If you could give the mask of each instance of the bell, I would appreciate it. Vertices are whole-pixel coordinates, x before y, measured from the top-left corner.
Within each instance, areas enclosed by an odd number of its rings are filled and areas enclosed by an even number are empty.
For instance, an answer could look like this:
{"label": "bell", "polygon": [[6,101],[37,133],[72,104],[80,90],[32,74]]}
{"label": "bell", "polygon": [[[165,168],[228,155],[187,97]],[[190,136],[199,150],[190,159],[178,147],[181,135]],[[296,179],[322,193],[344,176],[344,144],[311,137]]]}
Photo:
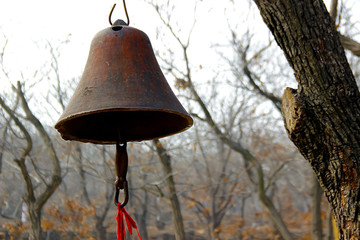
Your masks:
{"label": "bell", "polygon": [[92,143],[107,144],[155,139],[181,132],[192,126],[193,120],[180,103],[172,91],[163,74],[156,59],[149,39],[145,33],[135,28],[127,26],[123,20],[117,20],[112,26],[97,33],[92,41],[88,59],[81,79],[68,105],[55,126],[65,140],[73,140]]}

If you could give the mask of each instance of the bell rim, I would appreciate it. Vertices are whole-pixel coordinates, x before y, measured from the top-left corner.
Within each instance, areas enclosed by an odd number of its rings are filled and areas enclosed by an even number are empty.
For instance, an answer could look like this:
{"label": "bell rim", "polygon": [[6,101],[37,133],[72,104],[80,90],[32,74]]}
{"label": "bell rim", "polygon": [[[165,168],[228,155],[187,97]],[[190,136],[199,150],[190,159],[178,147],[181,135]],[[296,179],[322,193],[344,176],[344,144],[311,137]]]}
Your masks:
{"label": "bell rim", "polygon": [[76,141],[86,143],[100,144],[104,145],[115,144],[118,142],[113,140],[106,141],[102,140],[86,139],[79,138],[70,134],[62,133],[61,128],[65,122],[70,120],[89,115],[110,112],[156,112],[169,113],[181,117],[186,120],[187,124],[186,126],[178,131],[175,131],[171,133],[159,135],[158,137],[152,138],[143,138],[140,140],[130,140],[125,142],[138,142],[159,139],[165,137],[171,136],[176,134],[181,133],[187,130],[193,126],[194,121],[190,114],[185,111],[185,113],[165,109],[141,108],[110,108],[106,109],[87,111],[81,112],[70,115],[64,118],[60,117],[54,127],[60,134],[63,139],[67,141]]}

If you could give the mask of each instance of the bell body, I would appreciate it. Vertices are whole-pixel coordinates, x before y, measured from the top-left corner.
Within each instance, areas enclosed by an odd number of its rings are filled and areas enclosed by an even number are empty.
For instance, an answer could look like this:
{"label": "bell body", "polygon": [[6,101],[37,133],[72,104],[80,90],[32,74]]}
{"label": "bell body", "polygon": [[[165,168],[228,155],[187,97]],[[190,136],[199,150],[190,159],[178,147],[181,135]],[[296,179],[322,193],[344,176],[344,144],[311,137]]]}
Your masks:
{"label": "bell body", "polygon": [[120,142],[149,140],[167,136],[186,130],[193,124],[193,120],[180,103],[172,91],[163,74],[156,59],[149,40],[146,34],[139,30],[128,26],[110,27],[97,33],[92,41],[88,59],[81,79],[68,105],[55,126],[65,140],[74,140],[85,142],[107,144]]}

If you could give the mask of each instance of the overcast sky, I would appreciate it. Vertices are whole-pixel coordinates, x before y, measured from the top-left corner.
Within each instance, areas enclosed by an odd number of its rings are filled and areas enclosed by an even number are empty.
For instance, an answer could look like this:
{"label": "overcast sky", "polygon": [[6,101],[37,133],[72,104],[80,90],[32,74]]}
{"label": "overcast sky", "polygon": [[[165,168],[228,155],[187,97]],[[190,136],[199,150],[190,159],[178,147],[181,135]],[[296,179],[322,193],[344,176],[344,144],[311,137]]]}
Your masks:
{"label": "overcast sky", "polygon": [[[0,47],[3,47],[5,39],[9,39],[5,54],[4,65],[14,80],[20,78],[20,73],[31,74],[42,66],[48,57],[45,47],[48,40],[55,47],[70,34],[69,43],[62,48],[60,62],[63,78],[79,77],[85,64],[92,38],[99,31],[109,26],[108,16],[113,4],[117,3],[112,19],[125,18],[123,10],[122,1],[106,0],[64,0],[60,1],[48,0],[20,0],[14,1],[0,0]],[[191,46],[195,49],[193,58],[194,62],[198,62],[204,65],[219,58],[211,47],[215,44],[226,44],[229,39],[229,23],[233,25],[237,24],[236,28],[245,31],[250,27],[258,36],[268,38],[269,34],[254,6],[249,10],[249,0],[226,1],[210,0],[198,1],[196,16],[196,23]],[[143,0],[127,0],[127,6],[131,21],[130,26],[138,28],[148,34],[155,50],[160,50],[165,47],[163,42],[158,41],[156,37],[157,30],[161,23],[153,8]],[[194,1],[188,0],[171,0],[175,6],[173,18],[177,20],[185,37],[193,21]],[[359,3],[355,2],[354,7],[359,7]],[[161,4],[167,2],[158,0]],[[0,88],[5,85],[1,84]]]}
{"label": "overcast sky", "polygon": [[[4,63],[10,72],[26,71],[27,69],[36,68],[39,60],[40,62],[44,60],[39,54],[48,41],[56,47],[60,42],[66,39],[71,33],[70,42],[64,49],[63,58],[68,58],[67,63],[63,63],[65,68],[72,68],[77,66],[86,60],[90,42],[94,35],[103,28],[109,27],[108,18],[109,13],[114,1],[104,0],[100,1],[88,0],[78,0],[74,1],[66,0],[59,1],[49,0],[34,0],[28,1],[24,0],[14,1],[10,1],[0,0],[2,3],[0,9],[0,31],[8,40],[8,44]],[[138,13],[140,17],[136,17],[137,5],[141,5],[143,10],[148,6],[141,1],[131,0],[128,4],[128,8],[131,15],[133,24],[139,23],[146,16],[148,11],[142,11]],[[120,18],[124,17],[123,12],[122,2],[118,3],[114,13],[114,18]],[[144,20],[142,25],[147,24]],[[5,38],[0,38],[1,42]]]}
{"label": "overcast sky", "polygon": [[[0,41],[4,42],[4,36],[9,40],[4,61],[7,68],[12,72],[25,71],[26,69],[35,67],[37,60],[41,59],[40,53],[46,42],[50,41],[54,46],[71,34],[69,46],[64,49],[63,57],[68,59],[68,63],[71,62],[66,68],[70,68],[76,66],[80,63],[85,64],[91,39],[99,31],[109,26],[108,19],[109,12],[114,3],[117,3],[113,16],[113,22],[118,18],[124,19],[125,17],[123,10],[122,1],[104,0],[100,1],[90,0],[65,0],[61,1],[47,0],[34,0],[28,1],[24,0],[12,1],[0,0],[1,4],[0,11]],[[223,16],[224,6],[217,6],[217,0],[209,0],[205,3],[200,3],[197,14],[198,14],[196,34],[208,39],[213,38],[219,38],[220,25],[226,24],[226,20]],[[127,0],[127,6],[130,17],[130,26],[138,28],[142,30],[148,34],[152,42],[153,46],[157,44],[155,37],[157,28],[160,24],[159,20],[153,8],[143,0]],[[178,20],[184,22],[184,29],[193,21],[192,17],[193,13],[193,1],[188,1],[179,0],[170,2],[176,2],[176,8],[174,12],[178,13]],[[205,40],[205,46],[209,42]]]}

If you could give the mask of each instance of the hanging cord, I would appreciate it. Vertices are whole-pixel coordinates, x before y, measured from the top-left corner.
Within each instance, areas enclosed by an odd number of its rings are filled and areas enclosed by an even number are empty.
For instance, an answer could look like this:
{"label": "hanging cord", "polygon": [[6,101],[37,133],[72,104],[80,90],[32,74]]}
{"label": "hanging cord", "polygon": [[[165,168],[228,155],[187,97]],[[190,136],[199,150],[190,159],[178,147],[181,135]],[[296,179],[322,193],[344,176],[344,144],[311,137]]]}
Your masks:
{"label": "hanging cord", "polygon": [[[125,0],[123,0],[123,4],[125,12],[127,19],[127,23],[125,24],[129,25],[130,22],[126,6]],[[112,8],[109,15],[109,19],[108,17],[110,25],[114,25],[113,24],[111,20],[111,17],[113,12],[116,5],[116,3],[115,3]]]}
{"label": "hanging cord", "polygon": [[125,221],[128,228],[129,233],[132,235],[132,228],[136,229],[139,239],[143,240],[140,235],[136,224],[135,222],[130,216],[127,212],[123,206],[122,208],[120,203],[119,202],[117,206],[118,212],[118,213],[116,217],[117,221],[117,234],[118,240],[126,240],[125,225]]}

